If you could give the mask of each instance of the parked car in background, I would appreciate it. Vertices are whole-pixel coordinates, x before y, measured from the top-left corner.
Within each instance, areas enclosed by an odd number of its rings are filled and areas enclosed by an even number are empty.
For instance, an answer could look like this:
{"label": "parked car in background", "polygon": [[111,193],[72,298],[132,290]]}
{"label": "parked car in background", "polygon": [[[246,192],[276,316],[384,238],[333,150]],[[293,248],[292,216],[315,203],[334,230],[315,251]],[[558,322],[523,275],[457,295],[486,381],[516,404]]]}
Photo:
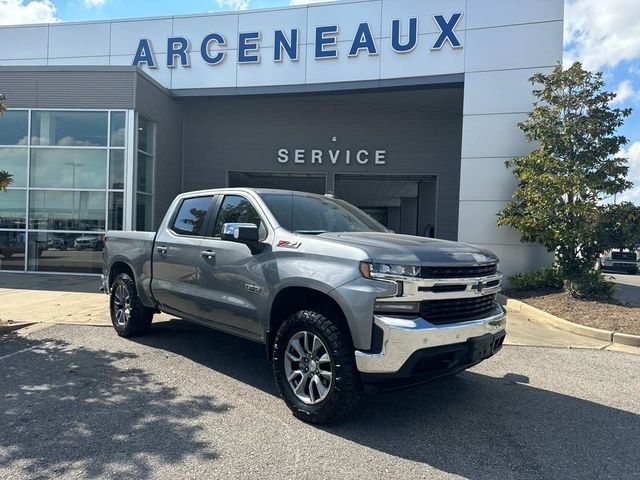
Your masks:
{"label": "parked car in background", "polygon": [[48,240],[48,248],[51,249],[56,249],[61,250],[63,251],[68,249],[68,243],[66,239],[60,238],[55,237]]}
{"label": "parked car in background", "polygon": [[96,250],[96,251],[104,249],[104,243],[101,237],[96,235],[83,235],[75,239],[74,244],[74,249],[79,250]]}
{"label": "parked car in background", "polygon": [[633,275],[638,273],[640,266],[640,253],[638,250],[626,249],[615,249],[601,254],[596,263],[596,270],[610,271],[627,273]]}
{"label": "parked car in background", "polygon": [[[14,255],[24,255],[26,250],[24,242],[11,242],[6,244],[0,245],[0,256],[6,259],[10,258]],[[37,258],[41,257],[43,252],[47,250],[47,246],[41,243],[36,243],[37,253]]]}

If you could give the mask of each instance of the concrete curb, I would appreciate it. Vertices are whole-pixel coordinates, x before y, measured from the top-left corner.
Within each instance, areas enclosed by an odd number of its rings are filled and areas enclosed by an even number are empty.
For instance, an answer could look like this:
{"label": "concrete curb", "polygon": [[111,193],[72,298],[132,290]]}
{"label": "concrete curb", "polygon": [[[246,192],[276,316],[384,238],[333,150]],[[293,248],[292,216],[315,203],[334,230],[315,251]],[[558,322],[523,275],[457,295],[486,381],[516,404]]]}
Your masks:
{"label": "concrete curb", "polygon": [[547,325],[566,331],[580,335],[604,341],[632,346],[636,347],[640,347],[640,336],[599,329],[578,324],[568,321],[539,309],[520,301],[498,294],[498,302],[505,307],[507,311],[519,312],[531,320],[538,321]]}
{"label": "concrete curb", "polygon": [[0,325],[0,335],[6,333],[8,333],[34,324],[37,322],[23,322],[21,323],[15,323],[4,325]]}

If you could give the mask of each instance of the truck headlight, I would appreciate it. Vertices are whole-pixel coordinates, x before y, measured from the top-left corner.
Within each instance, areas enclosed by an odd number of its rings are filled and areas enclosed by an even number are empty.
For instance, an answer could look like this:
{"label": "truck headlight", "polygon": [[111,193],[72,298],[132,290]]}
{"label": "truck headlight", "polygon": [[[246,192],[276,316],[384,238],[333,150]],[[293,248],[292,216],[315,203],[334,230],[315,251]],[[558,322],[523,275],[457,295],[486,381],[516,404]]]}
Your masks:
{"label": "truck headlight", "polygon": [[377,263],[372,263],[362,262],[360,266],[360,271],[365,278],[401,277],[419,277],[420,273],[420,267],[416,266],[395,264]]}

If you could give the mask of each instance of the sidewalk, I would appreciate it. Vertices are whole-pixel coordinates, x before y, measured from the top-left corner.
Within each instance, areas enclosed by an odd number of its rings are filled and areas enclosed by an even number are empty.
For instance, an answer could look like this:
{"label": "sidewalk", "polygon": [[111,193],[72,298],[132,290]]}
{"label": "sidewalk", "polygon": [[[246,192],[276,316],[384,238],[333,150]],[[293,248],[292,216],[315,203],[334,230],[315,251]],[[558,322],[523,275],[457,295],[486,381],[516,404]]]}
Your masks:
{"label": "sidewalk", "polygon": [[[0,273],[0,322],[28,322],[107,326],[111,326],[108,297],[98,291],[100,283],[99,277],[58,276],[49,275]],[[640,354],[640,348],[628,347],[586,337],[550,327],[544,324],[528,320],[524,315],[514,312],[508,314],[507,335],[506,344],[511,345],[571,348],[605,349]],[[163,314],[155,317],[153,322],[173,320],[171,316]]]}
{"label": "sidewalk", "polygon": [[[96,326],[112,326],[109,311],[109,297],[100,291],[101,281],[99,277],[0,273],[0,322],[21,323],[35,322],[40,323],[72,324]],[[162,314],[154,316],[154,322],[173,320],[172,316]]]}

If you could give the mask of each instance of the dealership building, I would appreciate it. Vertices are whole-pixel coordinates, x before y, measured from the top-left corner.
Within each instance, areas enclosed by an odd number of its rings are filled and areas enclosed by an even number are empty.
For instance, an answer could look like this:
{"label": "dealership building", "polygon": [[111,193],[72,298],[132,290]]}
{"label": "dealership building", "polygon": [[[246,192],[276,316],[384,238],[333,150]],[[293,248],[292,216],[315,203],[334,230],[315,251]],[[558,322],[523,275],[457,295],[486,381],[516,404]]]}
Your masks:
{"label": "dealership building", "polygon": [[102,237],[107,230],[151,230],[158,226],[174,196],[185,191],[232,186],[280,188],[332,194],[353,203],[396,232],[470,242],[498,253],[506,274],[537,267],[549,261],[549,254],[539,245],[521,243],[517,231],[496,226],[496,213],[509,201],[517,183],[505,166],[505,160],[533,150],[517,127],[532,108],[531,74],[550,71],[563,55],[563,0],[350,0],[309,5],[225,13],[139,19],[0,27],[0,91],[6,95],[8,111],[0,119],[0,170],[10,171],[14,180],[6,194],[0,191],[0,271],[96,274],[101,270]]}

